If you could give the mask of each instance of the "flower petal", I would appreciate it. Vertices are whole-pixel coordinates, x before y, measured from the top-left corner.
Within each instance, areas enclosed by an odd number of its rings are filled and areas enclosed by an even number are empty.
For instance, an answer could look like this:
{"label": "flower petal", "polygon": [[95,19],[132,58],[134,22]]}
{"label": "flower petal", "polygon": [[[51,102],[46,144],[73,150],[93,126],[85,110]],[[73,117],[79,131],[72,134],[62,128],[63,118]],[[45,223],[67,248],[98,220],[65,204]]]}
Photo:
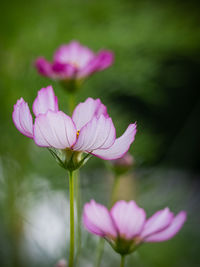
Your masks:
{"label": "flower petal", "polygon": [[50,110],[45,114],[41,114],[36,118],[34,128],[34,140],[37,145],[45,147],[53,147],[58,149],[62,149],[69,148],[75,143],[76,139],[76,132],[77,132],[74,124],[70,117],[61,111],[55,112],[54,112]]}
{"label": "flower petal", "polygon": [[27,103],[25,102],[23,98],[20,98],[14,106],[14,110],[12,115],[13,121],[17,129],[24,135],[28,137],[33,138],[33,121],[31,113]]}
{"label": "flower petal", "polygon": [[57,79],[65,79],[74,78],[74,74],[75,75],[77,71],[77,67],[73,65],[66,63],[54,62],[52,66],[52,68],[54,72]]}
{"label": "flower petal", "polygon": [[41,57],[40,57],[36,60],[35,65],[38,71],[41,75],[46,76],[52,78],[54,78],[54,74],[53,74],[51,62],[50,64],[45,58]]}
{"label": "flower petal", "polygon": [[88,48],[84,46],[80,45],[80,43],[76,41],[72,41],[67,45],[63,45],[58,48],[54,55],[54,61],[62,63],[69,63],[77,67],[78,69],[83,67],[94,57],[94,53]]}
{"label": "flower petal", "polygon": [[33,107],[33,111],[35,116],[37,116],[40,114],[45,114],[48,110],[57,111],[58,111],[58,102],[57,98],[54,93],[52,86],[47,86],[46,88],[42,88],[42,89],[38,91],[38,94],[35,100],[34,99]]}
{"label": "flower petal", "polygon": [[82,130],[80,129],[85,125],[94,117],[95,117],[99,118],[102,113],[105,117],[108,117],[107,110],[106,106],[101,103],[100,99],[87,98],[85,102],[79,103],[76,107],[73,113],[72,118],[78,130]]}
{"label": "flower petal", "polygon": [[109,67],[113,63],[114,59],[114,57],[113,53],[109,51],[104,50],[102,51],[101,51],[92,59],[88,62],[88,64],[77,73],[77,77],[80,78],[87,76],[95,72],[100,71],[104,69]]}
{"label": "flower petal", "polygon": [[157,212],[147,220],[144,226],[144,228],[141,234],[139,235],[143,238],[147,238],[146,237],[162,230],[166,228],[172,221],[173,217],[173,213],[167,208],[164,209]]}
{"label": "flower petal", "polygon": [[116,237],[117,233],[111,217],[107,208],[104,206],[95,202],[94,200],[91,200],[90,203],[86,203],[84,207],[83,214],[83,221],[84,225],[88,231],[96,235],[103,236],[109,236]]}
{"label": "flower petal", "polygon": [[108,118],[104,117],[104,115],[101,115],[98,119],[95,117],[83,127],[82,128],[81,130],[77,141],[73,148],[74,148],[74,150],[90,152],[96,149],[100,148],[104,149],[108,148],[114,143],[116,135],[115,128],[112,122],[112,119],[108,117]]}
{"label": "flower petal", "polygon": [[130,124],[125,132],[121,137],[117,138],[112,146],[107,149],[98,149],[92,152],[92,154],[105,160],[112,160],[120,158],[128,151],[130,146],[134,140],[135,139],[136,129],[136,123],[134,124]]}
{"label": "flower petal", "polygon": [[181,210],[174,218],[169,226],[163,230],[157,233],[151,235],[144,239],[146,240],[143,241],[148,242],[160,242],[168,240],[172,238],[182,227],[186,219],[186,212],[182,211]]}
{"label": "flower petal", "polygon": [[116,203],[112,208],[110,212],[116,226],[121,237],[127,239],[131,239],[140,233],[144,225],[146,215],[144,210],[142,208],[138,207],[136,203],[134,201],[126,202],[122,200]]}

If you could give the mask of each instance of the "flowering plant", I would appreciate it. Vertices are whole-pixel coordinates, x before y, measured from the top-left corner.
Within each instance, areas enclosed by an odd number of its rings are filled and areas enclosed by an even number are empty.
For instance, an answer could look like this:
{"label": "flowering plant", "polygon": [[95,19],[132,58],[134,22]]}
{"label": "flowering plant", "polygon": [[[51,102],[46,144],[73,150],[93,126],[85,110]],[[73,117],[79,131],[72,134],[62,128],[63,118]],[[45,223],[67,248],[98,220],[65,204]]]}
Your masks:
{"label": "flowering plant", "polygon": [[84,207],[83,218],[83,222],[87,230],[93,234],[100,236],[106,239],[114,249],[117,252],[123,256],[132,252],[141,244],[147,242],[161,242],[172,238],[181,228],[186,219],[186,213],[183,211],[179,212],[176,216],[167,208],[156,212],[154,215],[147,219],[145,211],[137,205],[134,201],[126,202],[122,200],[115,203],[110,211],[104,206],[95,202],[93,199],[90,203],[86,203]]}
{"label": "flowering plant", "polygon": [[[39,57],[36,61],[35,65],[38,71],[41,75],[46,76],[52,79],[58,80],[65,84],[71,81],[81,81],[94,73],[105,69],[112,65],[114,58],[113,53],[104,49],[96,54],[91,50],[87,47],[83,46],[77,41],[73,41],[68,44],[60,46],[56,51],[53,57],[53,62],[51,63],[47,61],[44,57]],[[73,90],[72,86],[70,90]]]}
{"label": "flowering plant", "polygon": [[[70,213],[70,244],[69,267],[74,267],[74,188],[76,185],[76,194],[77,214],[80,215],[79,208],[79,189],[78,180],[74,179],[74,171],[81,167],[88,159],[92,155],[110,161],[111,167],[117,177],[116,182],[119,176],[126,173],[132,167],[134,160],[132,156],[127,153],[135,138],[136,132],[136,123],[130,124],[120,138],[116,138],[116,131],[112,120],[108,114],[106,106],[102,103],[100,99],[87,98],[84,102],[80,103],[74,108],[73,103],[74,93],[83,80],[98,71],[108,68],[113,62],[113,54],[109,51],[103,50],[96,54],[86,47],[75,41],[71,41],[68,45],[63,45],[57,49],[54,55],[52,64],[42,57],[36,59],[36,67],[39,73],[52,79],[59,80],[70,93],[68,99],[71,112],[73,110],[71,117],[60,110],[58,104],[58,100],[51,85],[40,90],[36,98],[33,103],[33,112],[35,116],[34,122],[28,104],[21,97],[14,106],[12,115],[13,121],[17,129],[24,135],[34,140],[35,144],[41,147],[47,147],[60,165],[69,171]],[[126,202],[122,200],[114,204],[110,211],[106,207],[92,200],[85,204],[83,214],[83,222],[87,230],[93,234],[102,237],[109,242],[115,251],[121,255],[121,266],[124,266],[125,255],[132,253],[135,250],[143,243],[150,242],[159,242],[167,240],[171,238],[180,230],[186,219],[186,212],[182,211],[175,216],[168,208],[158,211],[154,215],[147,219],[145,211],[137,205],[134,201]],[[64,266],[67,264],[65,260],[60,260],[56,266]],[[80,231],[80,221],[78,218],[78,238]],[[78,249],[81,245],[77,244],[77,255]],[[79,243],[80,239],[76,242]]]}
{"label": "flowering plant", "polygon": [[19,99],[14,107],[13,116],[13,120],[17,129],[26,136],[33,139],[38,146],[47,147],[55,150],[51,150],[63,167],[73,170],[79,168],[83,163],[85,158],[81,158],[83,153],[90,154],[107,160],[120,158],[127,152],[131,144],[134,140],[136,132],[136,124],[130,124],[127,129],[121,137],[117,138],[115,128],[112,121],[107,112],[107,108],[101,103],[100,99],[87,98],[85,102],[78,104],[71,117],[59,110],[57,98],[55,95],[52,87],[49,86],[40,90],[33,104],[33,112],[36,117],[34,122],[27,103],[22,99],[24,98]]}
{"label": "flowering plant", "polygon": [[73,172],[84,164],[90,155],[93,155],[107,160],[120,158],[127,152],[131,144],[134,140],[136,132],[136,124],[130,124],[127,129],[121,137],[117,138],[115,128],[112,121],[107,112],[107,108],[101,103],[100,99],[87,98],[85,102],[78,104],[71,117],[59,110],[57,98],[55,95],[52,87],[49,86],[40,90],[33,104],[33,112],[35,116],[35,121],[33,124],[33,119],[28,105],[23,98],[19,99],[14,107],[13,116],[13,121],[16,127],[21,133],[30,138],[39,146],[48,148],[60,165],[69,171],[70,205],[70,255],[69,266],[73,266],[74,250],[74,185]]}

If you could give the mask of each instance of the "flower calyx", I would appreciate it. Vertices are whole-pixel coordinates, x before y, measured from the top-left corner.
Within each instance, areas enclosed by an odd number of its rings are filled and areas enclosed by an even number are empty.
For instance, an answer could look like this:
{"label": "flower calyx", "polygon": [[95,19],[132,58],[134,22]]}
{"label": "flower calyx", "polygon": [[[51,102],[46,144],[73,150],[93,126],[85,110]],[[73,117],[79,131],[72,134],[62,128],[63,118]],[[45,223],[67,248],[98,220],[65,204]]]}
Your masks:
{"label": "flower calyx", "polygon": [[76,151],[69,149],[60,149],[48,148],[49,151],[53,156],[56,160],[59,165],[65,169],[66,169],[69,171],[74,171],[78,169],[86,163],[87,161],[91,156],[90,154],[84,154],[84,153],[80,151]]}
{"label": "flower calyx", "polygon": [[140,245],[142,242],[142,240],[137,239],[137,238],[129,240],[126,239],[119,236],[118,236],[116,240],[113,240],[105,238],[111,246],[118,254],[123,255],[127,255],[131,253],[137,249]]}

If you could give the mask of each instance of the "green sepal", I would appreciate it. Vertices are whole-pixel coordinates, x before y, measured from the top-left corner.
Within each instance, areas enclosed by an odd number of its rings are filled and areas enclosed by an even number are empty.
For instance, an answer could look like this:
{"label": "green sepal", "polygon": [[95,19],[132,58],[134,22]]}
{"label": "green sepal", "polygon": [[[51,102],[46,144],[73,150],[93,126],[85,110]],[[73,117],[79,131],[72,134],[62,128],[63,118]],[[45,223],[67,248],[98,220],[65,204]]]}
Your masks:
{"label": "green sepal", "polygon": [[59,150],[61,149],[48,148],[49,151],[53,156],[56,160],[59,165],[65,169],[66,169],[69,171],[73,171],[78,169],[86,163],[87,161],[91,156],[90,154],[86,154],[86,155],[82,152],[78,151],[74,151],[69,149]]}
{"label": "green sepal", "polygon": [[127,255],[133,252],[140,246],[142,242],[137,242],[137,241],[133,239],[134,240],[129,240],[119,237],[115,240],[110,239],[106,238],[105,238],[109,243],[114,250],[119,254],[123,256],[123,255]]}

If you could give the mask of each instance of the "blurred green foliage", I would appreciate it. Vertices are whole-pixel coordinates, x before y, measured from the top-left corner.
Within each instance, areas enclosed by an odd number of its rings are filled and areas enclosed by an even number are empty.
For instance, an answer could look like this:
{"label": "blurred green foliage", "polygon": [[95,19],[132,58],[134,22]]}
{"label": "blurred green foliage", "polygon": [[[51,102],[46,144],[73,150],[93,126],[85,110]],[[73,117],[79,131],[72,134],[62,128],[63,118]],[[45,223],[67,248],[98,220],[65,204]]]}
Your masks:
{"label": "blurred green foliage", "polygon": [[[138,129],[136,140],[130,149],[136,160],[136,166],[134,171],[137,175],[137,198],[144,208],[149,208],[149,214],[169,204],[176,211],[184,208],[190,211],[187,224],[179,235],[169,242],[144,246],[134,255],[129,257],[129,266],[160,267],[199,266],[198,247],[199,236],[197,210],[198,201],[199,145],[199,127],[200,103],[199,82],[200,48],[199,5],[197,1],[161,1],[151,0],[147,1],[115,0],[105,1],[79,0],[69,1],[65,0],[31,1],[19,0],[1,2],[0,30],[1,34],[0,51],[0,97],[1,101],[0,110],[0,223],[0,267],[41,266],[52,266],[59,257],[65,256],[65,248],[57,254],[45,254],[39,246],[41,253],[36,257],[25,249],[25,223],[34,228],[28,220],[27,211],[31,212],[30,207],[34,206],[34,200],[55,192],[65,193],[67,186],[64,170],[59,168],[46,150],[35,146],[33,142],[19,133],[14,126],[11,117],[13,106],[21,96],[31,105],[39,89],[52,83],[59,100],[60,108],[67,113],[67,95],[57,83],[38,75],[34,67],[34,60],[39,56],[43,56],[50,60],[54,51],[60,44],[67,43],[73,39],[77,40],[96,51],[105,48],[115,52],[115,62],[112,67],[91,77],[82,87],[77,97],[77,103],[84,100],[89,96],[100,99],[106,104],[116,126],[118,136],[122,133],[130,122],[137,121]],[[81,177],[83,196],[83,203],[92,197],[105,203],[109,200],[110,181],[102,161],[93,157],[82,170]],[[85,232],[83,240],[89,244],[82,254],[82,266],[88,266],[91,259],[91,252],[97,240]],[[102,266],[117,266],[118,257],[107,246]],[[176,174],[171,169],[180,169]]]}

